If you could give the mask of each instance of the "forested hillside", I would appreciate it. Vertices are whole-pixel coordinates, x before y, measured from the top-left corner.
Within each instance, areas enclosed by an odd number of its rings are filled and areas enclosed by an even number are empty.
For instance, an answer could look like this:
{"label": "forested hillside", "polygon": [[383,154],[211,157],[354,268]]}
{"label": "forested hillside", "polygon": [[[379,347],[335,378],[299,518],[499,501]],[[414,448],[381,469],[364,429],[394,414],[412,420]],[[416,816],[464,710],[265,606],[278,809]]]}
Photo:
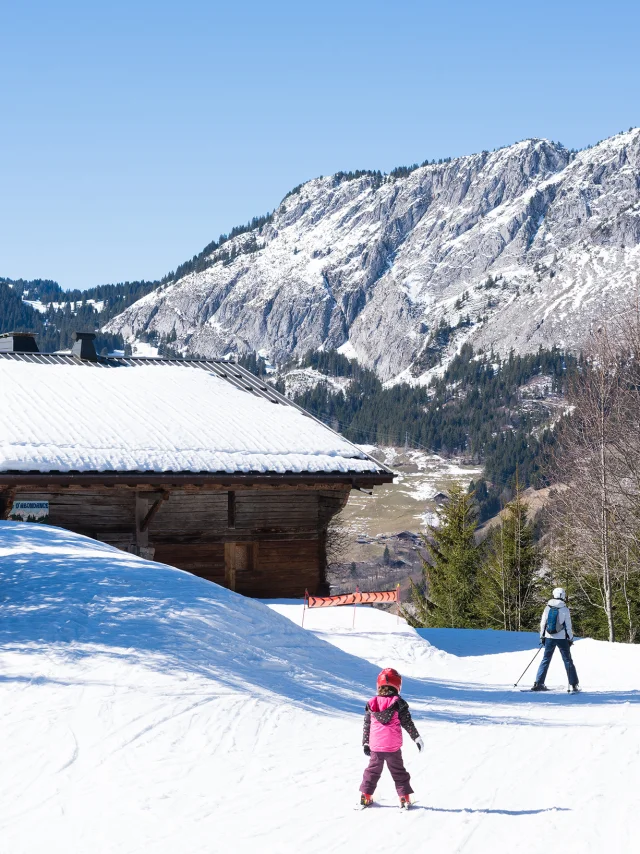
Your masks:
{"label": "forested hillside", "polygon": [[[424,543],[426,551],[421,585],[412,584],[409,618],[417,625],[536,630],[541,608],[553,586],[563,587],[571,604],[574,629],[579,635],[632,643],[640,642],[640,314],[636,307],[606,322],[595,332],[577,370],[563,368],[560,354],[540,354],[540,367],[559,380],[570,373],[567,402],[554,433],[554,454],[544,469],[555,487],[547,492],[545,504],[534,525],[521,480],[484,540],[475,536],[479,508],[487,496],[478,488],[466,491],[457,483],[449,491],[448,501],[440,508],[438,523],[429,527]],[[505,400],[513,396],[500,376],[522,379],[531,367],[509,359],[487,385],[478,374],[479,389],[503,387]],[[491,454],[487,456],[487,474],[491,469]]]}
{"label": "forested hillside", "polygon": [[346,391],[338,390],[329,382],[322,382],[294,397],[295,401],[355,442],[397,446],[406,444],[445,455],[459,455],[484,464],[487,479],[497,485],[510,485],[518,467],[521,484],[542,485],[541,460],[545,450],[553,442],[553,433],[547,429],[556,409],[561,411],[564,405],[561,396],[566,387],[568,376],[575,367],[576,359],[557,350],[541,350],[536,354],[517,355],[512,353],[504,360],[494,353],[475,354],[468,343],[453,360],[443,374],[426,387],[399,384],[385,388],[375,374],[334,351],[309,353],[297,366],[312,368],[330,378],[342,377],[351,379]]}
{"label": "forested hillside", "polygon": [[[0,333],[14,331],[27,331],[37,333],[39,349],[43,352],[50,352],[71,347],[73,331],[98,330],[109,320],[137,300],[158,286],[158,282],[128,282],[112,285],[104,285],[84,290],[63,290],[58,283],[50,280],[15,280],[0,278]],[[99,352],[103,350],[126,349],[121,335],[101,333],[95,341]]]}

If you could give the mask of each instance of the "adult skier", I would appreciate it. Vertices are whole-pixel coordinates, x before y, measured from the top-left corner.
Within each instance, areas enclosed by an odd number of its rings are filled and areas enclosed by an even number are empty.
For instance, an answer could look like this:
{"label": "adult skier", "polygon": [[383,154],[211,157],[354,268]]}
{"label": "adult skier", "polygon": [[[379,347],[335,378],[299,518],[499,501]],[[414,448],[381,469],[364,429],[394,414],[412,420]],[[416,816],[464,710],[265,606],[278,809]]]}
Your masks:
{"label": "adult skier", "polygon": [[573,643],[573,635],[570,612],[566,602],[566,591],[559,587],[553,590],[553,596],[548,602],[543,612],[540,624],[540,642],[544,647],[544,653],[531,691],[543,691],[547,690],[545,683],[547,673],[554,651],[558,647],[564,663],[569,683],[569,693],[580,691],[577,673],[572,658],[570,648]]}
{"label": "adult skier", "polygon": [[365,755],[369,757],[369,764],[365,770],[360,790],[361,794],[360,807],[370,806],[373,801],[372,797],[383,770],[385,762],[393,778],[400,801],[400,808],[410,808],[412,790],[410,783],[410,775],[404,766],[401,749],[403,737],[402,727],[408,732],[420,751],[424,748],[424,743],[412,720],[408,704],[400,695],[402,680],[400,675],[394,668],[388,668],[381,671],[377,678],[377,695],[366,704],[363,731],[363,747]]}

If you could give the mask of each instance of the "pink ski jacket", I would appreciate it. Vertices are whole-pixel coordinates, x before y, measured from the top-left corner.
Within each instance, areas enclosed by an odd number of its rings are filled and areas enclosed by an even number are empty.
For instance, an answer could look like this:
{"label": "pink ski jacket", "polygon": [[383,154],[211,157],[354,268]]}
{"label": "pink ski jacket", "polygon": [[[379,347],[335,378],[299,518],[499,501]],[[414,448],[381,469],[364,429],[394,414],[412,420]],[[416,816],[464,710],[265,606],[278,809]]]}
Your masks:
{"label": "pink ski jacket", "polygon": [[402,727],[406,729],[413,740],[419,738],[419,734],[412,720],[408,705],[400,696],[376,696],[367,703],[363,731],[363,744],[368,744],[372,752],[394,752],[401,749],[403,740]]}

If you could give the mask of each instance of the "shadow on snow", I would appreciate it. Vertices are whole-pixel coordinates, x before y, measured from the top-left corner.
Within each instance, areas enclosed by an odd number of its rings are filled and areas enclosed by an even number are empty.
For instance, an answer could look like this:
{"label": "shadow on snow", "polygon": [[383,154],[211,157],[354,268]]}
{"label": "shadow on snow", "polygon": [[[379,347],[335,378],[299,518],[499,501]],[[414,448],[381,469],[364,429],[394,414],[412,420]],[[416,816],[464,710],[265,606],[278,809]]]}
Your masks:
{"label": "shadow on snow", "polygon": [[[29,654],[47,653],[72,663],[104,655],[171,675],[202,677],[229,690],[241,690],[266,699],[276,693],[301,706],[320,711],[361,712],[377,674],[377,668],[343,652],[303,630],[264,605],[175,568],[150,562],[65,530],[39,525],[0,521],[0,645],[3,650]],[[4,680],[40,684],[57,681],[35,672],[32,678],[18,674],[5,676]]]}
{"label": "shadow on snow", "polygon": [[512,632],[500,630],[488,630],[467,629],[460,631],[436,628],[416,629],[420,636],[438,649],[460,657],[474,657],[524,651],[535,649],[539,641],[539,636],[537,632]]}
{"label": "shadow on snow", "polygon": [[[98,655],[132,663],[166,674],[200,677],[226,689],[245,691],[266,699],[277,693],[297,705],[324,713],[343,712],[361,714],[375,684],[378,668],[320,639],[260,603],[176,569],[142,559],[62,529],[0,521],[0,643],[5,651],[62,656],[63,661],[78,662]],[[477,724],[504,723],[535,725],[543,723],[517,713],[534,702],[549,705],[640,703],[640,691],[593,693],[571,697],[560,694],[534,695],[484,685],[458,684],[441,680],[406,678],[404,694],[421,705],[421,715],[431,720]],[[2,681],[41,683],[54,680],[38,673],[2,677]]]}
{"label": "shadow on snow", "polygon": [[[414,803],[410,810],[412,812],[419,810],[442,813],[495,815],[518,816],[536,815],[551,812],[566,812],[573,811],[569,808],[563,807],[553,807],[537,809],[509,810],[504,809],[464,808],[444,808],[436,807]],[[398,810],[398,806],[394,804],[383,804],[377,803],[376,806],[391,809]]]}

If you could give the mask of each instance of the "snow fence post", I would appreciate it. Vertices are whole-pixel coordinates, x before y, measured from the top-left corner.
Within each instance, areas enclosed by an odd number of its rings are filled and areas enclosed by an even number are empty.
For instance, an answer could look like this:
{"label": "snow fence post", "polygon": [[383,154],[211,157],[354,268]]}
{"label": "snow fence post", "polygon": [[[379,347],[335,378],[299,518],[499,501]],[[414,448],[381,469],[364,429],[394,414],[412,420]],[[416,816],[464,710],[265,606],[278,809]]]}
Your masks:
{"label": "snow fence post", "polygon": [[352,624],[352,631],[355,627],[356,604],[356,603],[358,599],[358,596],[360,592],[358,586],[356,586],[356,588],[354,596],[353,615]]}
{"label": "snow fence post", "polygon": [[303,609],[301,627],[304,628],[304,624],[305,614],[309,595],[307,589],[305,589],[305,593],[303,605]]}

